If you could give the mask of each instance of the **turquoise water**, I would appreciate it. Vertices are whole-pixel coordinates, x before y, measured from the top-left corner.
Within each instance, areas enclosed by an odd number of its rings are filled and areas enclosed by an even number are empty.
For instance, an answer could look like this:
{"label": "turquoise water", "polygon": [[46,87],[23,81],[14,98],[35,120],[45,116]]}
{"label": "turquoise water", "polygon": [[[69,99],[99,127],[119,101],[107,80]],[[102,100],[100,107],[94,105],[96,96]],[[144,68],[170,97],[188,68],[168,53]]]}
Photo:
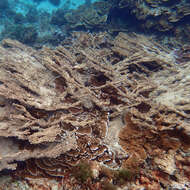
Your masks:
{"label": "turquoise water", "polygon": [[[0,40],[7,38],[15,39],[27,45],[40,47],[44,45],[51,45],[55,46],[59,44],[68,34],[68,27],[70,27],[69,21],[65,19],[65,14],[73,14],[79,7],[83,5],[83,9],[91,5],[98,0],[0,0]],[[72,20],[72,16],[70,16],[68,20]],[[75,16],[75,22],[77,22],[77,16]]]}
{"label": "turquoise water", "polygon": [[103,31],[115,36],[120,32],[134,32],[149,35],[154,35],[159,38],[160,38],[163,43],[173,46],[174,40],[170,37],[173,37],[183,44],[187,42],[190,43],[190,0],[174,1],[163,1],[143,0],[139,1],[125,0],[0,0],[0,40],[7,38],[15,39],[23,43],[33,47],[40,48],[44,45],[56,47],[59,44],[74,31],[96,32]]}
{"label": "turquoise water", "polygon": [[[85,0],[58,0],[61,2],[57,5],[52,4],[49,0],[35,0],[37,1],[30,0],[9,0],[10,4],[11,4],[12,10],[16,11],[17,13],[21,13],[25,15],[27,14],[27,13],[31,8],[31,7],[35,8],[39,11],[43,11],[46,12],[51,13],[54,11],[55,11],[60,8],[65,9],[65,8],[70,9],[77,9],[80,5],[85,4]],[[91,3],[98,1],[96,0],[92,0]]]}

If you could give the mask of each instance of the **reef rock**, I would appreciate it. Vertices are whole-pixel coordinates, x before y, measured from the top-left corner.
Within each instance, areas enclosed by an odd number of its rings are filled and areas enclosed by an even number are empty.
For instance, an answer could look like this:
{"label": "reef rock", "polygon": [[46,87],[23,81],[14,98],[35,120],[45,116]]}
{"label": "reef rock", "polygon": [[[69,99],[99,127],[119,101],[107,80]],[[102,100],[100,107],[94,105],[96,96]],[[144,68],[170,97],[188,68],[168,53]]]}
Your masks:
{"label": "reef rock", "polygon": [[[165,32],[170,32],[174,34],[178,39],[185,39],[184,41],[190,40],[189,35],[189,25],[190,7],[190,3],[188,0],[178,1],[180,0],[175,1],[169,0],[156,0],[158,1],[150,0],[139,0],[135,1],[129,0],[119,0],[114,6],[118,8],[118,12],[119,11],[123,13],[121,17],[121,20],[126,11],[131,13],[126,15],[129,17],[130,16],[134,17],[138,20],[137,22],[141,28],[141,29],[154,31]],[[128,19],[127,17],[124,19]]]}
{"label": "reef rock", "polygon": [[111,4],[107,2],[103,1],[102,2],[100,1],[101,2],[96,2],[91,5],[88,6],[84,5],[80,6],[77,10],[74,10],[70,11],[64,15],[65,22],[68,29],[73,29],[71,30],[78,28],[93,29],[97,29],[97,28],[101,29],[105,27],[108,17],[109,11],[111,7]]}

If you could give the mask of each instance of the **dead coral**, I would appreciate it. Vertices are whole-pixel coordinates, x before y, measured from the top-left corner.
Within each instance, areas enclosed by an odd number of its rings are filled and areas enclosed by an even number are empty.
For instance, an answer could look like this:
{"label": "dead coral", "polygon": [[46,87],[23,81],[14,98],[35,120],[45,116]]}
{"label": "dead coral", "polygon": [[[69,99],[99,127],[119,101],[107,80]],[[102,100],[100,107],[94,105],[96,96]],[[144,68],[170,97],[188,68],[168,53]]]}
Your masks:
{"label": "dead coral", "polygon": [[[119,112],[136,100],[129,102],[127,90],[124,87],[129,85],[127,79],[118,81],[118,74],[114,69],[110,67],[109,62],[103,55],[104,50],[97,50],[96,52],[91,48],[87,48],[85,51],[78,47],[70,51],[71,47],[58,47],[55,51],[45,48],[39,52],[25,46],[15,41],[8,40],[4,40],[1,47],[2,52],[1,61],[0,93],[2,102],[2,115],[0,132],[2,137],[10,138],[13,137],[19,141],[14,144],[21,148],[7,160],[7,164],[15,159],[18,160],[24,160],[31,157],[44,157],[44,151],[48,150],[47,157],[56,157],[60,154],[76,148],[78,143],[79,155],[83,155],[88,154],[89,159],[93,159],[97,158],[99,162],[114,162],[115,157],[104,144],[104,140],[107,134],[109,112],[113,110],[115,114],[119,115]],[[76,58],[77,52],[84,56],[84,60],[81,64],[76,62]],[[95,144],[98,148],[88,153],[88,148]],[[30,152],[30,145],[34,151],[36,146],[36,151]],[[9,167],[5,163],[4,168]],[[96,43],[102,43],[101,40]],[[7,159],[6,156],[1,159]],[[29,146],[25,146],[28,142]],[[41,153],[37,153],[40,149]]]}
{"label": "dead coral", "polygon": [[[155,99],[157,102],[161,102],[166,105],[172,109],[176,109],[179,113],[189,118],[189,111],[190,113],[189,106],[190,105],[189,98],[189,91],[188,91],[190,83],[189,74],[189,69],[190,57],[189,47],[184,47],[183,49],[179,51],[173,52],[176,58],[175,63],[176,63],[176,67],[175,71],[171,72],[164,70],[158,74],[154,75],[153,78],[157,84],[158,88],[159,89],[152,94],[152,95],[156,97]],[[155,80],[155,78],[159,78],[159,80]]]}
{"label": "dead coral", "polygon": [[[78,181],[70,176],[72,169],[78,165],[82,159],[93,163],[93,176],[99,177],[101,173],[99,164],[115,170],[121,167],[139,173],[134,182],[136,186],[157,189],[161,188],[160,183],[168,187],[174,187],[178,181],[183,181],[183,184],[188,184],[189,176],[188,168],[189,164],[188,157],[189,147],[189,118],[187,93],[184,86],[188,84],[188,74],[188,64],[189,55],[188,47],[174,55],[170,50],[143,36],[134,34],[129,35],[121,33],[113,40],[105,33],[96,34],[80,33],[74,33],[72,40],[68,39],[64,41],[62,45],[53,50],[47,48],[37,51],[12,40],[4,40],[0,48],[0,107],[1,117],[0,123],[1,145],[6,145],[6,150],[0,145],[1,170],[5,168],[15,169],[18,161],[24,161],[25,165],[17,169],[15,175],[25,178],[32,179],[44,177],[58,179],[63,179],[60,185],[66,189],[71,189],[71,182],[78,188],[87,189],[91,186],[96,189],[101,187],[100,181],[92,183],[91,178],[87,179],[85,187]],[[177,99],[173,99],[169,103],[165,97],[168,88],[161,92],[161,87],[173,85],[175,76],[179,76],[176,83],[181,82],[174,89],[179,94],[183,92],[185,99],[183,106],[179,106]],[[171,80],[165,80],[164,73],[171,77]],[[107,178],[108,184],[113,176],[108,174]],[[176,178],[175,184],[171,179]],[[175,63],[180,61],[181,65]]]}

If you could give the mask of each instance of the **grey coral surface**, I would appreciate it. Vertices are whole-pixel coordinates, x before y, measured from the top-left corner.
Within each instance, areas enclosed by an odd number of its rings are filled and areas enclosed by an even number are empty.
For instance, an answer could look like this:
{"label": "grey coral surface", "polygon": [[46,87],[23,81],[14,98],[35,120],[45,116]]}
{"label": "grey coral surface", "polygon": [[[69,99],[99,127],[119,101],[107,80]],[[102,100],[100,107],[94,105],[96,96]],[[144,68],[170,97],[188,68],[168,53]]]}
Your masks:
{"label": "grey coral surface", "polygon": [[[88,160],[93,170],[94,179],[99,177],[100,166],[115,170],[122,168],[137,170],[138,174],[134,181],[127,182],[123,188],[130,189],[146,188],[154,190],[167,188],[174,189],[190,189],[189,179],[190,175],[190,94],[188,90],[189,84],[189,74],[190,50],[186,46],[177,55],[171,50],[142,35],[120,33],[114,40],[106,33],[93,34],[74,31],[72,39],[67,39],[56,49],[43,48],[39,51],[26,46],[17,41],[6,39],[2,41],[0,48],[0,170],[8,169],[16,171],[16,175],[21,176],[25,179],[32,179],[33,189],[40,189],[43,185],[50,189],[90,189],[89,185],[68,186],[76,181],[72,177],[67,184],[49,180],[46,176],[63,177],[82,160]],[[1,180],[3,189],[27,189],[32,188],[23,180],[11,182],[4,182],[5,175]],[[18,170],[18,164],[22,160],[26,165],[25,170]],[[93,184],[93,188],[101,189],[101,183]],[[36,183],[32,177],[39,178]]]}

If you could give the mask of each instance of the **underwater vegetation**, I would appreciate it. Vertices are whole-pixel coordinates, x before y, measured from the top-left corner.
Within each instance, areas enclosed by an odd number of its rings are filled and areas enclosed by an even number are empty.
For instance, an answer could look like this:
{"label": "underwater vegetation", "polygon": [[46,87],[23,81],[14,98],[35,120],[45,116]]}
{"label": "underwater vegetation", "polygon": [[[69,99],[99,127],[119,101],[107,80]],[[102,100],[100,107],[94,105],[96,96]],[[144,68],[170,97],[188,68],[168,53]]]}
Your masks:
{"label": "underwater vegetation", "polygon": [[91,168],[89,164],[90,163],[88,163],[84,161],[83,161],[80,163],[73,169],[72,174],[78,181],[83,182],[81,183],[88,182],[86,181],[90,178],[93,178],[93,176]]}
{"label": "underwater vegetation", "polygon": [[122,170],[117,171],[114,173],[115,179],[116,180],[118,185],[123,185],[128,182],[134,180],[135,176],[135,174],[129,170],[125,169],[120,169]]}

